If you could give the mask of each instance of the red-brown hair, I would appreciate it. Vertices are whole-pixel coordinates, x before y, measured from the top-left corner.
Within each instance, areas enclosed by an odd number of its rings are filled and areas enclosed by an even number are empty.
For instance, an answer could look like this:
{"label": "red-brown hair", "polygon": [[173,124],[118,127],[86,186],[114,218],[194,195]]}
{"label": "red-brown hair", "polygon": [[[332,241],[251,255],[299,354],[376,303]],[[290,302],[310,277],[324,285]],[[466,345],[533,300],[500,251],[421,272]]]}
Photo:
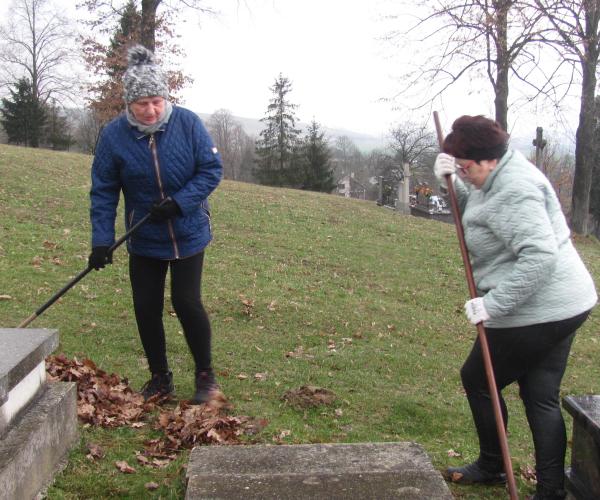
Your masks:
{"label": "red-brown hair", "polygon": [[443,144],[443,152],[451,155],[457,158],[473,160],[477,162],[484,160],[492,160],[501,158],[507,150],[508,141],[510,136],[496,121],[487,118],[481,115],[475,116],[464,115],[454,121],[451,132],[446,137]]}

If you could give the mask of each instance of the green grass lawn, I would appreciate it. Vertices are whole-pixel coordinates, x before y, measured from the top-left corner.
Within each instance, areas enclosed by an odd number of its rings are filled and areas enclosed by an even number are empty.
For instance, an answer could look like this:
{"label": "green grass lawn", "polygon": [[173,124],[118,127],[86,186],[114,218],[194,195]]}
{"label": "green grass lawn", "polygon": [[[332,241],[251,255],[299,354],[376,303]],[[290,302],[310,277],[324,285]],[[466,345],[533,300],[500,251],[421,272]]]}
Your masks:
{"label": "green grass lawn", "polygon": [[[219,382],[233,406],[230,413],[268,420],[268,425],[252,440],[262,443],[291,443],[414,441],[422,444],[439,470],[477,457],[477,441],[458,373],[477,333],[461,312],[468,293],[453,225],[395,214],[374,204],[327,195],[224,181],[211,198],[215,239],[207,251],[202,292],[213,325],[213,359]],[[89,156],[0,145],[0,294],[11,297],[0,301],[0,326],[16,327],[87,264],[89,249]],[[136,389],[149,377],[132,310],[125,248],[116,251],[113,265],[89,275],[29,326],[59,329],[61,353],[94,360],[101,369],[125,376]],[[167,467],[156,470],[135,465],[135,451],[157,433],[149,428],[108,430],[82,426],[80,444],[71,452],[68,465],[48,491],[48,498],[183,498],[187,451]],[[595,312],[577,335],[563,386],[563,394],[599,393],[599,316]],[[169,302],[165,315],[169,359],[173,370],[177,396],[184,400],[192,396],[194,365]],[[504,392],[510,412],[509,443],[515,472],[533,466],[532,446],[519,395],[513,386]],[[298,411],[280,399],[286,391],[308,384],[330,389],[337,397],[334,405]],[[600,276],[600,245],[596,239],[578,238],[575,243],[596,279]],[[452,486],[453,493],[459,498],[498,498],[503,489]],[[101,444],[107,457],[94,462],[86,458],[88,443]],[[121,474],[113,464],[120,459],[136,466],[136,474]],[[521,496],[532,492],[535,487],[518,474],[517,481]],[[151,493],[143,486],[151,480],[160,486]]]}

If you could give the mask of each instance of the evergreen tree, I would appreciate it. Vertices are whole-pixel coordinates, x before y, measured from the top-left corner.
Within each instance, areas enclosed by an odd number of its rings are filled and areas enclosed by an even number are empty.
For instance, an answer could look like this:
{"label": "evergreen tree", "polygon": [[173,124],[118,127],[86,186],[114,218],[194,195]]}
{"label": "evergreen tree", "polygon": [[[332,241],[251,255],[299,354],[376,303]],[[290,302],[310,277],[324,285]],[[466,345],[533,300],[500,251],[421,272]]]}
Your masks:
{"label": "evergreen tree", "polygon": [[46,117],[43,107],[37,97],[34,95],[31,83],[27,78],[22,78],[14,85],[15,89],[9,89],[10,94],[10,98],[3,98],[0,110],[2,117],[0,121],[8,137],[8,143],[34,147],[38,147],[41,139]]}
{"label": "evergreen tree", "polygon": [[303,168],[304,174],[302,182],[302,189],[329,193],[335,188],[336,184],[333,177],[333,171],[331,163],[331,158],[332,154],[324,133],[317,122],[313,120],[310,125],[304,140],[302,151]]}
{"label": "evergreen tree", "polygon": [[254,174],[260,183],[275,186],[299,187],[301,176],[299,170],[299,148],[300,142],[299,138],[300,130],[295,128],[296,120],[294,110],[298,107],[288,101],[288,94],[293,90],[289,79],[280,74],[270,89],[273,95],[268,106],[266,116],[261,120],[266,126],[261,133],[256,145],[257,162]]}

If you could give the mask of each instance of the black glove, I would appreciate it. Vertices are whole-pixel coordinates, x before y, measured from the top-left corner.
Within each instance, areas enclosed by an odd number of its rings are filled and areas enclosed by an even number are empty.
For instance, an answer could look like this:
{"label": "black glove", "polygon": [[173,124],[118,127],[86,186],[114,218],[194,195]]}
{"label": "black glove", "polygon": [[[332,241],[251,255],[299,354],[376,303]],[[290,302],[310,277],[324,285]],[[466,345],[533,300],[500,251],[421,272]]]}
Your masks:
{"label": "black glove", "polygon": [[112,264],[112,252],[108,251],[110,247],[106,246],[97,246],[92,248],[92,251],[89,257],[88,262],[88,267],[97,270],[104,268],[106,264]]}
{"label": "black glove", "polygon": [[162,202],[155,202],[150,209],[150,221],[155,223],[159,223],[167,221],[173,217],[178,216],[182,214],[181,210],[175,201],[170,198],[168,198]]}

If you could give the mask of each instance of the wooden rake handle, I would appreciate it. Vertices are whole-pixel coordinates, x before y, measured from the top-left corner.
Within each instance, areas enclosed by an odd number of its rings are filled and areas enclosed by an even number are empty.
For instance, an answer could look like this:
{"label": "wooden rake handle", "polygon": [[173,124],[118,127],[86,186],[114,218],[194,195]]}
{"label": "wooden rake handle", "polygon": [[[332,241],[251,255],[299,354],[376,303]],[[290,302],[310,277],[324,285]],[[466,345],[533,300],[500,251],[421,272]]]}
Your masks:
{"label": "wooden rake handle", "polygon": [[[501,410],[500,402],[488,343],[484,326],[481,321],[476,326],[481,347],[485,370],[492,401],[493,408],[503,459],[504,467],[507,478],[510,500],[518,500],[517,491],[508,444],[504,420]],[[472,299],[477,297],[477,292],[463,230],[458,203],[451,175],[446,175],[446,183],[456,230],[470,295]],[[444,138],[438,114],[435,110],[433,114],[440,150],[442,150]]]}

